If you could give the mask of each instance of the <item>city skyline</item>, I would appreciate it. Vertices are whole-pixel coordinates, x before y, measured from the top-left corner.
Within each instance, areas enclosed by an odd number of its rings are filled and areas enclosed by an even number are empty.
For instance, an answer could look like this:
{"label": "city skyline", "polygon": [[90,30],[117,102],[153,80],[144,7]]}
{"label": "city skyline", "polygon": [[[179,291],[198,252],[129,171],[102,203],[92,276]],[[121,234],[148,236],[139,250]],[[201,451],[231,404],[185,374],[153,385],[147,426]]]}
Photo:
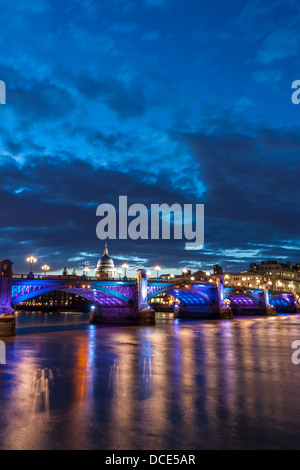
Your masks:
{"label": "city skyline", "polygon": [[[170,268],[169,266],[162,266],[154,262],[152,264],[148,263],[141,265],[135,260],[131,266],[127,262],[131,255],[127,255],[114,257],[110,250],[107,242],[103,243],[104,250],[103,255],[107,254],[107,248],[109,251],[109,257],[113,260],[114,264],[115,275],[106,275],[109,277],[121,278],[125,275],[125,266],[129,277],[135,278],[138,269],[148,269],[148,276],[154,278],[158,277],[157,265],[159,269],[159,275],[180,275],[185,272],[190,271],[192,275],[198,271],[205,273],[208,277],[211,274],[220,274],[219,270],[221,269],[224,275],[230,273],[242,274],[246,272],[255,272],[254,265],[263,268],[263,264],[267,266],[270,262],[292,269],[295,272],[299,272],[300,263],[296,262],[294,263],[289,260],[285,262],[273,259],[265,260],[253,260],[246,265],[242,269],[234,271],[223,265],[216,264],[198,267],[195,262],[195,267],[183,264],[179,267]],[[31,256],[24,259],[23,270],[18,271],[19,274],[27,273],[27,271],[32,272],[36,275],[63,275],[66,270],[69,276],[75,273],[79,276],[85,275],[89,277],[96,276],[95,272],[99,267],[102,255],[101,252],[96,260],[86,259],[82,262],[81,258],[71,263],[62,263],[60,268],[53,270],[49,264],[44,264],[42,267],[40,260]],[[269,268],[265,267],[265,271],[268,272]],[[34,262],[29,258],[35,258]]]}
{"label": "city skyline", "polygon": [[218,0],[203,4],[193,0],[153,0],[131,1],[119,0],[59,2],[17,0],[14,5],[6,3],[1,6],[1,50],[0,79],[6,82],[7,104],[0,107],[1,235],[1,256],[13,260],[15,271],[24,272],[26,256],[35,255],[41,264],[49,263],[53,272],[89,261],[95,265],[105,246],[96,236],[96,209],[100,203],[116,204],[120,195],[127,195],[130,203],[205,204],[205,243],[203,251],[185,251],[183,241],[107,240],[116,265],[127,262],[132,268],[159,264],[167,270],[200,269],[219,264],[232,271],[246,270],[250,263],[270,259],[299,262],[300,243],[297,230],[299,214],[297,191],[300,166],[299,108],[291,102],[293,80],[300,79],[295,62],[300,49],[299,12],[294,1],[265,3],[255,0],[242,3],[234,0],[227,4]]}

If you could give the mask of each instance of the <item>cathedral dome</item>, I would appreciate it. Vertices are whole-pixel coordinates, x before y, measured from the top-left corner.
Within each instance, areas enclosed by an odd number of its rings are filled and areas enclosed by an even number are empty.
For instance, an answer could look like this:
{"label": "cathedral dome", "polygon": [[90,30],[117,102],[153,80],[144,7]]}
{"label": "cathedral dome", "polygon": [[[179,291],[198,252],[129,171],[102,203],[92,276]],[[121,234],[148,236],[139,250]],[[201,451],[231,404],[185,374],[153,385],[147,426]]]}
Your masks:
{"label": "cathedral dome", "polygon": [[99,277],[115,277],[115,271],[114,262],[112,258],[108,255],[108,251],[107,244],[106,242],[103,255],[99,260],[95,271],[95,275]]}

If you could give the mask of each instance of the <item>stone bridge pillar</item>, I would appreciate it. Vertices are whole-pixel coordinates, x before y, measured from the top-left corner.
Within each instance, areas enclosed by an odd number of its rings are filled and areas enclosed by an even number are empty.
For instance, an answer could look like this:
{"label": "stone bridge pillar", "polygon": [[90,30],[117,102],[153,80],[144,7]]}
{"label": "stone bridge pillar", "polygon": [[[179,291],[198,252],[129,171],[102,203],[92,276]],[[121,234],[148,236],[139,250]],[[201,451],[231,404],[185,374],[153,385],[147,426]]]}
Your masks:
{"label": "stone bridge pillar", "polygon": [[148,284],[147,269],[141,269],[137,271],[137,298],[138,316],[138,320],[140,324],[155,324],[155,311],[149,307],[148,302]]}
{"label": "stone bridge pillar", "polygon": [[276,307],[270,305],[269,298],[269,285],[267,282],[264,286],[264,305],[267,317],[268,316],[276,316],[277,314]]}
{"label": "stone bridge pillar", "polygon": [[127,305],[116,305],[108,306],[96,305],[90,315],[90,323],[94,324],[101,323],[142,324],[149,324],[147,325],[155,324],[155,311],[149,308],[147,300],[148,296],[148,288],[147,270],[143,269],[137,271],[137,280],[135,284],[130,285],[131,293],[131,298]]}
{"label": "stone bridge pillar", "polygon": [[218,300],[219,308],[219,315],[221,319],[232,319],[233,317],[233,313],[232,309],[230,305],[226,305],[224,299],[224,277],[221,276],[221,277],[217,279]]}
{"label": "stone bridge pillar", "polygon": [[11,336],[15,334],[15,318],[13,314],[13,308],[11,307],[12,293],[12,267],[13,263],[8,260],[2,260],[0,263],[0,336]]}
{"label": "stone bridge pillar", "polygon": [[296,292],[294,294],[294,300],[296,312],[297,313],[299,314],[300,312],[300,299]]}

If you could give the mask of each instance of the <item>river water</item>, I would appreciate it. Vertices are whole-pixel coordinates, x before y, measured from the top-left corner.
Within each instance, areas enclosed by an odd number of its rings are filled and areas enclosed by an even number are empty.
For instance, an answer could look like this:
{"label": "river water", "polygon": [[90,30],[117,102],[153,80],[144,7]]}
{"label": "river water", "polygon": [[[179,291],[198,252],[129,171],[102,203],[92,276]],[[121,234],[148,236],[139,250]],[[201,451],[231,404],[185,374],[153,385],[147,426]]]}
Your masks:
{"label": "river water", "polygon": [[158,321],[157,325],[149,327],[127,326],[90,326],[86,315],[19,313],[17,317],[17,337],[6,340],[6,365],[0,365],[0,449],[92,449],[121,450],[146,449],[150,450],[239,449],[300,449],[300,366],[292,363],[292,343],[300,338],[300,319],[298,315],[269,318],[246,317],[228,321]]}

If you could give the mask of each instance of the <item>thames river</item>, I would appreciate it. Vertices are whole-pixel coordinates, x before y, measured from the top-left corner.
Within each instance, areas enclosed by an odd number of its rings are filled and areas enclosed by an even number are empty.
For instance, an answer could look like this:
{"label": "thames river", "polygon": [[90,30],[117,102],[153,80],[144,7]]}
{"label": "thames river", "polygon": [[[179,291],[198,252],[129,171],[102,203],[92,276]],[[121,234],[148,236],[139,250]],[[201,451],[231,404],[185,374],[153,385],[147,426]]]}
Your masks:
{"label": "thames river", "polygon": [[298,315],[267,318],[248,317],[225,321],[159,320],[156,326],[89,326],[88,316],[53,313],[17,313],[17,337],[6,340],[6,365],[0,365],[0,449],[77,449],[136,450],[255,449],[300,449],[300,366],[292,363],[292,343],[300,338],[300,319]]}

